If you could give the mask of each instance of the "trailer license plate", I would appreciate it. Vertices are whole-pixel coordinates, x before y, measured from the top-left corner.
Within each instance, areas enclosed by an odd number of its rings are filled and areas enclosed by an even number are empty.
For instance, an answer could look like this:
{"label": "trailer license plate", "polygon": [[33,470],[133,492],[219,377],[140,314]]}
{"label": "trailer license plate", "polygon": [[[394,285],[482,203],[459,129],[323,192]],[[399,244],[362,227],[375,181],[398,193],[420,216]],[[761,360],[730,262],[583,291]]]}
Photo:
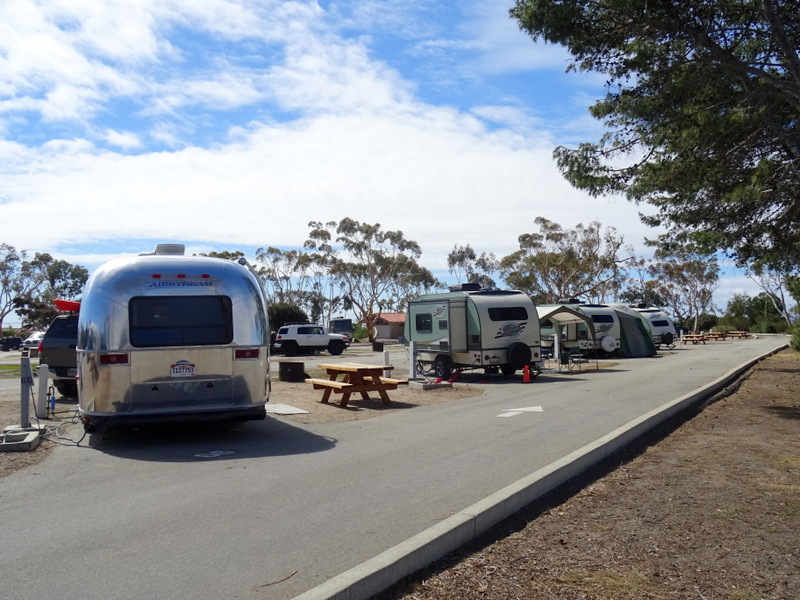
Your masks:
{"label": "trailer license plate", "polygon": [[177,363],[171,365],[170,370],[170,377],[191,377],[195,375],[195,365],[190,363],[187,361],[180,361]]}

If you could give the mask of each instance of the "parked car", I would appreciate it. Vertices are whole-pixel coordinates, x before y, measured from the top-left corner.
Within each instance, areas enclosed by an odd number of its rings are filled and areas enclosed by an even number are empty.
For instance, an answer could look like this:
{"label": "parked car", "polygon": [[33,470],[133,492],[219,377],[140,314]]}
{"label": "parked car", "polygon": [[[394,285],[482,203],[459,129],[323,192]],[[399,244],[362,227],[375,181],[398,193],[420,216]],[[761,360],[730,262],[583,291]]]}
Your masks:
{"label": "parked car", "polygon": [[0,350],[5,351],[19,350],[22,346],[24,340],[20,337],[12,336],[7,336],[0,339]]}
{"label": "parked car", "polygon": [[62,396],[71,397],[77,397],[77,351],[78,314],[58,315],[51,323],[38,346],[39,354],[39,364],[46,364],[56,389]]}
{"label": "parked car", "polygon": [[22,349],[34,350],[38,348],[39,342],[44,338],[44,332],[34,332],[22,342],[21,350]]}
{"label": "parked car", "polygon": [[279,329],[275,337],[274,344],[275,350],[287,356],[293,356],[299,354],[326,350],[332,355],[340,355],[351,344],[348,336],[339,334],[327,333],[324,328],[318,325],[309,323],[294,323],[285,325]]}

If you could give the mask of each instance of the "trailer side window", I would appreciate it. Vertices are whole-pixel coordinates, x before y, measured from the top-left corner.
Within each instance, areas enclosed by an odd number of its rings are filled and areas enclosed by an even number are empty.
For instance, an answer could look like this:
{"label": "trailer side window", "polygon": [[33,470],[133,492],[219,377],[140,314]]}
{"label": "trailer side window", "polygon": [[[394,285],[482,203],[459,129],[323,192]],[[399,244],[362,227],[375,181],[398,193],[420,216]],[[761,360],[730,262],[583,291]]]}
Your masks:
{"label": "trailer side window", "polygon": [[614,323],[613,316],[608,314],[595,314],[591,315],[593,322],[598,323]]}
{"label": "trailer side window", "polygon": [[523,321],[528,319],[528,313],[526,308],[522,306],[515,306],[511,307],[489,307],[488,312],[489,316],[492,321]]}
{"label": "trailer side window", "polygon": [[669,325],[668,321],[664,320],[654,320],[653,322],[652,320],[652,325],[658,327],[668,327]]}
{"label": "trailer side window", "polygon": [[415,327],[417,332],[422,333],[432,333],[432,313],[417,313],[415,316]]}
{"label": "trailer side window", "polygon": [[233,339],[232,310],[231,299],[225,296],[149,296],[131,298],[129,305],[130,343],[136,347],[146,347],[229,344]]}

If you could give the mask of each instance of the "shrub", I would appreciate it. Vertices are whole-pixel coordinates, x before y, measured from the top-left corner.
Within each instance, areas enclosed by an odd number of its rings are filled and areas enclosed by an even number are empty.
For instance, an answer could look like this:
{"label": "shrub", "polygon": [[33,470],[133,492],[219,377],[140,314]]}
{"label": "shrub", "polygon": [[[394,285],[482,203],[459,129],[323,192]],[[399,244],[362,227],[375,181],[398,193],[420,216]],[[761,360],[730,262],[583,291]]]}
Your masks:
{"label": "shrub", "polygon": [[795,351],[800,352],[800,324],[795,324],[792,329],[792,335],[790,343],[790,347]]}

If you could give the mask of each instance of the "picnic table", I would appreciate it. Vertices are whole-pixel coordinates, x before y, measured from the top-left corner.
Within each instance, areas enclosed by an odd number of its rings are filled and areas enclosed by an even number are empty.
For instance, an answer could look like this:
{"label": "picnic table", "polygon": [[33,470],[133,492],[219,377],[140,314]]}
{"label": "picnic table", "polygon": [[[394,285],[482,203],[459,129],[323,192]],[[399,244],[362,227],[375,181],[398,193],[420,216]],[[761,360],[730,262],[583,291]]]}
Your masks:
{"label": "picnic table", "polygon": [[329,379],[310,378],[305,381],[313,384],[313,389],[324,389],[321,403],[328,403],[332,393],[341,394],[340,407],[346,407],[352,394],[360,392],[362,399],[369,399],[369,392],[378,392],[383,403],[388,405],[390,401],[388,390],[396,389],[398,385],[405,382],[401,380],[389,378],[383,376],[384,371],[393,369],[393,366],[375,365],[345,362],[333,364],[320,364],[319,368],[324,368],[329,376]]}
{"label": "picnic table", "polygon": [[706,335],[701,333],[697,334],[689,333],[691,334],[684,334],[681,339],[682,339],[684,346],[688,342],[690,342],[694,345],[701,343],[705,344],[707,338]]}
{"label": "picnic table", "polygon": [[747,331],[728,331],[727,333],[728,337],[745,339],[750,337],[750,333]]}
{"label": "picnic table", "polygon": [[712,340],[726,340],[727,336],[728,336],[728,332],[708,332],[706,335],[707,339]]}

